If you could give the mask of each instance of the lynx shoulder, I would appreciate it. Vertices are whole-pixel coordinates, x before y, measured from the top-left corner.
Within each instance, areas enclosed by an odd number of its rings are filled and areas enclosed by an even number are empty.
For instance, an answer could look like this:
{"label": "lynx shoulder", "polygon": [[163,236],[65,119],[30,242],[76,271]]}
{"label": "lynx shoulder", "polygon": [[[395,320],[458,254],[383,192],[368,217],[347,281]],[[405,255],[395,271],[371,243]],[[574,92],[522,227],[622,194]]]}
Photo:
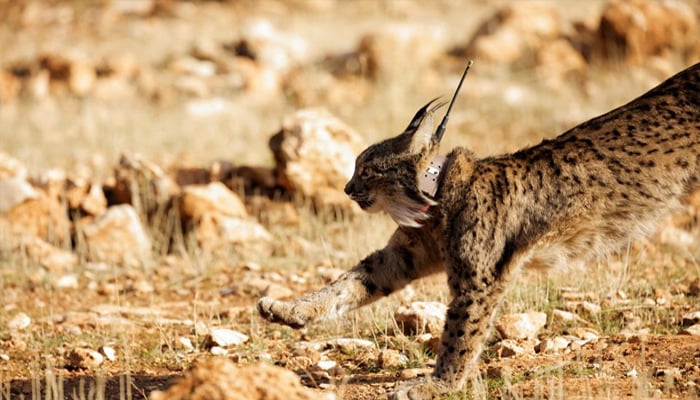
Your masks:
{"label": "lynx shoulder", "polygon": [[[445,270],[452,297],[432,378],[407,382],[392,395],[397,399],[430,399],[439,394],[459,390],[479,357],[496,309],[511,280],[523,268],[547,268],[597,259],[617,250],[633,236],[647,233],[658,219],[679,205],[683,198],[700,187],[700,63],[683,71],[629,103],[575,127],[557,137],[514,153],[479,159],[469,150],[456,147],[443,158],[438,155],[439,141],[434,132],[433,115],[439,106],[424,105],[401,134],[373,145],[358,156],[354,175],[345,188],[347,194],[368,212],[386,211],[400,225],[385,247],[367,256],[339,279],[316,292],[288,303],[264,297],[258,303],[259,312],[270,320],[298,327],[314,321],[332,318],[394,292],[416,279]],[[437,190],[431,195],[420,185],[427,172],[434,175]]]}

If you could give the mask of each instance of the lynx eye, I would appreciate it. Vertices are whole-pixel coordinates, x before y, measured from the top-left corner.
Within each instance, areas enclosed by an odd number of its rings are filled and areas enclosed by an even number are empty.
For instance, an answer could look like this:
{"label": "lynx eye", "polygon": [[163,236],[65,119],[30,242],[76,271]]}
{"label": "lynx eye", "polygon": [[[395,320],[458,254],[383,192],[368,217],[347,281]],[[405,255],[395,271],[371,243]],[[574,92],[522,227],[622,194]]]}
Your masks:
{"label": "lynx eye", "polygon": [[366,168],[363,168],[360,172],[359,177],[364,180],[369,178],[372,174],[370,170]]}

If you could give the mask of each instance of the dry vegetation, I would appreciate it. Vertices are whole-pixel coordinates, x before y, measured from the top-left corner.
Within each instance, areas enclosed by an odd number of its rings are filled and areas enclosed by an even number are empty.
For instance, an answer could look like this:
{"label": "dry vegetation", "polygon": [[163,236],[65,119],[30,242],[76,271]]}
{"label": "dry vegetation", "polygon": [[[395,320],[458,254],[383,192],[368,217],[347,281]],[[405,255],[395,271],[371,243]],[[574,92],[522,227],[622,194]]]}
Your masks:
{"label": "dry vegetation", "polygon": [[[556,33],[539,33],[526,40],[522,54],[509,61],[491,59],[470,41],[474,33],[489,30],[480,24],[510,3],[465,0],[419,1],[164,1],[0,0],[0,153],[18,160],[34,183],[60,170],[64,180],[102,188],[111,207],[120,156],[141,157],[173,174],[189,167],[208,173],[216,160],[270,171],[276,164],[267,142],[291,112],[305,107],[323,107],[356,129],[367,143],[398,133],[416,109],[430,98],[451,92],[468,55],[476,61],[453,115],[443,146],[468,146],[481,156],[522,148],[630,100],[672,73],[700,59],[700,47],[679,36],[655,49],[619,54],[591,51],[604,2],[530,3],[532,26],[549,26],[535,17],[555,10]],[[31,398],[146,398],[154,390],[164,390],[196,361],[224,355],[240,366],[262,361],[292,370],[319,396],[332,392],[342,399],[372,399],[384,397],[399,380],[430,370],[435,356],[420,334],[404,334],[393,318],[397,306],[415,301],[447,301],[444,276],[433,277],[336,322],[318,324],[300,332],[259,319],[253,305],[261,294],[292,297],[324,285],[369,252],[382,246],[395,226],[388,218],[319,205],[318,199],[278,188],[266,193],[226,182],[245,201],[246,212],[273,236],[263,251],[242,246],[208,248],[180,225],[185,223],[171,208],[148,208],[160,195],[149,186],[135,206],[151,240],[150,254],[134,263],[96,261],[78,231],[95,218],[80,204],[81,215],[70,214],[71,233],[64,237],[48,234],[44,239],[78,257],[67,267],[49,268],[16,243],[18,233],[0,224],[0,399]],[[597,339],[558,350],[505,357],[496,336],[463,398],[697,398],[700,394],[700,338],[683,332],[696,321],[684,321],[683,316],[700,309],[700,265],[697,260],[699,199],[647,241],[633,242],[621,256],[581,270],[525,275],[509,294],[500,314],[540,311],[547,314],[547,326],[537,333],[537,341],[580,335],[580,328],[590,329]],[[219,345],[212,337],[213,327],[243,332],[249,339],[240,345]],[[328,344],[319,350],[298,345],[335,338],[365,339],[372,346]],[[272,50],[251,39],[262,20],[273,26]],[[662,21],[697,31],[697,17],[684,22],[656,15]],[[394,26],[415,42],[398,46]],[[573,312],[574,320],[561,320],[561,309]],[[696,15],[697,5],[674,4]],[[100,351],[101,355],[72,355],[79,350]],[[554,49],[532,43],[558,43]],[[63,210],[72,208],[64,195]]]}

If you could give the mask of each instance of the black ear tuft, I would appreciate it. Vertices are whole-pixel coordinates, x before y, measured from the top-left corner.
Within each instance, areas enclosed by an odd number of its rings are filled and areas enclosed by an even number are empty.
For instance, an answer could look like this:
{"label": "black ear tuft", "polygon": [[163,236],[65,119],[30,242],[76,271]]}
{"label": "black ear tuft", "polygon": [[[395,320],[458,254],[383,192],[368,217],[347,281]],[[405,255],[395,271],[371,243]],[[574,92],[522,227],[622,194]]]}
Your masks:
{"label": "black ear tuft", "polygon": [[[431,105],[437,101],[440,98],[438,97],[431,100],[425,105],[417,111],[417,112],[405,130],[405,132],[411,132],[418,128],[423,119],[428,111]],[[429,111],[434,111],[434,108]]]}

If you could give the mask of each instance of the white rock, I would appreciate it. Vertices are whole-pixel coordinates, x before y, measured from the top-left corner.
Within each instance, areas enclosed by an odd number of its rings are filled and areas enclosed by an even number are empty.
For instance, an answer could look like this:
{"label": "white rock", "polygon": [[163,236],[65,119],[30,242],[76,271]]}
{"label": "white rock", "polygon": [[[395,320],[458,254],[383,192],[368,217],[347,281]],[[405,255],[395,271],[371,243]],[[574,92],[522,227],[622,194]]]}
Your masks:
{"label": "white rock", "polygon": [[107,346],[103,346],[98,349],[98,350],[107,360],[111,361],[115,361],[116,359],[116,351],[111,347]]}
{"label": "white rock", "polygon": [[695,311],[684,314],[682,317],[682,321],[683,325],[690,325],[695,324],[700,322],[700,311]]}
{"label": "white rock", "polygon": [[526,313],[506,315],[499,318],[496,323],[496,328],[503,338],[508,339],[533,339],[545,325],[547,320],[547,314],[540,312],[529,312]]}
{"label": "white rock", "polygon": [[439,334],[442,332],[447,311],[447,306],[439,302],[414,302],[407,306],[402,306],[398,308],[394,315],[395,320],[399,326],[403,326],[404,331],[408,334],[423,333]]}
{"label": "white rock", "polygon": [[337,362],[330,360],[321,360],[316,363],[316,367],[322,370],[328,371],[329,370],[337,366]]}
{"label": "white rock", "polygon": [[218,356],[224,356],[228,354],[228,350],[219,346],[213,346],[210,350],[211,354]]}
{"label": "white rock", "polygon": [[180,211],[181,215],[189,219],[198,220],[204,215],[210,213],[216,213],[232,217],[239,217],[244,218],[248,215],[242,200],[239,197],[220,182],[213,182],[206,185],[189,185],[184,187],[180,200]]}
{"label": "white rock", "polygon": [[68,274],[60,277],[54,282],[54,287],[58,289],[78,289],[78,276],[74,274]]}
{"label": "white rock", "polygon": [[700,336],[700,324],[695,324],[683,330],[683,333],[686,334],[693,336]]}
{"label": "white rock", "polygon": [[225,347],[223,348],[232,346],[239,345],[248,341],[249,337],[242,333],[233,330],[222,328],[211,328],[209,334],[208,341],[214,346]]}
{"label": "white rock", "polygon": [[537,351],[541,353],[558,353],[563,351],[567,349],[571,342],[571,341],[564,337],[558,336],[556,337],[542,340],[536,348]]}
{"label": "white rock", "polygon": [[0,213],[4,213],[7,212],[17,205],[29,199],[35,199],[40,197],[40,193],[35,189],[26,181],[22,178],[11,178],[0,180]]}
{"label": "white rock", "polygon": [[379,367],[384,368],[399,367],[405,365],[409,361],[408,357],[397,350],[393,349],[382,349],[379,354],[378,361]]}
{"label": "white rock", "polygon": [[2,353],[0,353],[0,360],[5,361],[9,361],[10,359],[9,355]]}
{"label": "white rock", "polygon": [[555,320],[566,322],[572,322],[577,320],[578,316],[576,314],[567,311],[556,309],[552,311],[552,318]]}
{"label": "white rock", "polygon": [[122,205],[112,206],[92,223],[85,226],[83,232],[88,248],[88,256],[91,261],[97,261],[110,262],[127,265],[139,265],[149,256],[151,248],[151,241],[135,209],[131,205],[123,204]]}
{"label": "white rock", "polygon": [[32,321],[30,317],[25,313],[21,312],[16,315],[8,322],[8,328],[13,331],[23,330],[30,326]]}
{"label": "white rock", "polygon": [[192,342],[189,338],[185,337],[178,337],[175,342],[175,346],[182,349],[187,351],[191,351],[195,349]]}
{"label": "white rock", "polygon": [[96,351],[85,348],[76,348],[69,352],[66,357],[67,366],[79,369],[93,369],[100,366],[104,361],[103,355]]}
{"label": "white rock", "polygon": [[523,355],[528,351],[526,349],[518,344],[518,342],[512,339],[506,339],[497,343],[492,347],[492,351],[496,353],[499,358],[508,358]]}

